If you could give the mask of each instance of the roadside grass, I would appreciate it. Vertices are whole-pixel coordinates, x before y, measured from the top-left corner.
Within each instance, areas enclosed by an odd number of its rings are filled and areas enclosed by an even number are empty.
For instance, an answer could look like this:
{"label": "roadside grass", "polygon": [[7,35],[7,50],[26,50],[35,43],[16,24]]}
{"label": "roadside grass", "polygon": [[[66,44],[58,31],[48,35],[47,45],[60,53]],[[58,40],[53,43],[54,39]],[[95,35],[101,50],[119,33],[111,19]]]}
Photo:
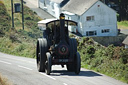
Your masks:
{"label": "roadside grass", "polygon": [[5,78],[0,72],[0,85],[14,85],[10,82],[9,82],[7,78]]}
{"label": "roadside grass", "polygon": [[118,28],[121,29],[128,29],[128,21],[120,21],[122,22],[117,22]]}
{"label": "roadside grass", "polygon": [[28,42],[17,43],[20,41],[16,41],[14,42],[7,37],[4,37],[0,38],[0,44],[1,42],[0,47],[0,51],[6,53],[14,55],[28,57],[35,58],[35,54],[37,54],[35,52],[36,48],[35,50],[36,47],[34,43],[26,43]]}

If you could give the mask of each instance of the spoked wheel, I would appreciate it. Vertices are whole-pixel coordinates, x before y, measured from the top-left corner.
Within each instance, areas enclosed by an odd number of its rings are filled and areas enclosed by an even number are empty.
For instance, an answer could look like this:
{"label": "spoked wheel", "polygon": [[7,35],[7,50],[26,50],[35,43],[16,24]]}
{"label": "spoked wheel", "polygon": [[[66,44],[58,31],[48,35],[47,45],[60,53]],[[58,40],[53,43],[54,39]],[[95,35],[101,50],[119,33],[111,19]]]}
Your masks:
{"label": "spoked wheel", "polygon": [[46,74],[49,75],[50,75],[51,72],[52,60],[51,54],[48,52],[45,54],[47,55],[47,59],[45,63],[46,68],[45,69]]}
{"label": "spoked wheel", "polygon": [[38,39],[37,43],[36,56],[37,64],[37,68],[39,72],[44,72],[45,71],[45,67],[46,55],[47,47],[47,43],[46,39]]}
{"label": "spoked wheel", "polygon": [[79,52],[77,52],[75,58],[75,73],[78,74],[80,73],[81,65],[81,61]]}

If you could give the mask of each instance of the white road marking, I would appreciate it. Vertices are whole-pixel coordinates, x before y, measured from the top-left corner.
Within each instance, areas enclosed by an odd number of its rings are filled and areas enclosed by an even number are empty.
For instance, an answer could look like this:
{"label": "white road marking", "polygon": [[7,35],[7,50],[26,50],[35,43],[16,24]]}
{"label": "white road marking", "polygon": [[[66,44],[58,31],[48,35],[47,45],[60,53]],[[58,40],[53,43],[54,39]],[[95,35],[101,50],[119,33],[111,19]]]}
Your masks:
{"label": "white road marking", "polygon": [[63,83],[64,85],[68,85],[69,84]]}
{"label": "white road marking", "polygon": [[39,73],[41,74],[54,80],[56,80],[56,79],[44,73]]}
{"label": "white road marking", "polygon": [[28,70],[32,70],[34,69],[30,69],[30,68],[19,65],[17,66]]}
{"label": "white road marking", "polygon": [[20,61],[31,63],[36,63],[31,61],[26,60],[13,58],[9,57],[5,57],[7,58]]}
{"label": "white road marking", "polygon": [[0,60],[0,62],[7,64],[11,64],[11,63],[3,61]]}

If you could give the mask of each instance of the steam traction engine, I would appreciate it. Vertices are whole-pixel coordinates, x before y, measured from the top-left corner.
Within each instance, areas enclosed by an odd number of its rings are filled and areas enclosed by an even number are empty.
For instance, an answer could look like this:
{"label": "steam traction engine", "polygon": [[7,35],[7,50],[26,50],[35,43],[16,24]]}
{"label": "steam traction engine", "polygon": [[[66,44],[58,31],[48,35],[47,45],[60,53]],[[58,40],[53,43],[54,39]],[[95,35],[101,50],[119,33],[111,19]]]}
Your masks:
{"label": "steam traction engine", "polygon": [[36,59],[37,61],[37,68],[39,72],[45,72],[49,75],[51,73],[51,69],[52,65],[62,65],[62,68],[65,64],[66,66],[68,71],[71,71],[77,73],[75,74],[79,74],[81,66],[81,62],[80,55],[77,51],[77,43],[76,39],[72,38],[69,38],[68,27],[71,26],[77,26],[77,23],[71,20],[65,20],[65,18],[64,14],[60,14],[60,20],[54,20],[46,23],[46,30],[43,31],[43,38],[39,38],[37,41]]}

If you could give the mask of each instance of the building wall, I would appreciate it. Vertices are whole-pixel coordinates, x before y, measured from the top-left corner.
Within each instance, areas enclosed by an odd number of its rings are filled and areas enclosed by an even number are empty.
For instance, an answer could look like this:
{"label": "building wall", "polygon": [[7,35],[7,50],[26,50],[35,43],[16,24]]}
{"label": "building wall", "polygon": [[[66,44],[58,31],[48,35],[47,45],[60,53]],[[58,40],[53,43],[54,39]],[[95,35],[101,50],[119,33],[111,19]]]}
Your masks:
{"label": "building wall", "polygon": [[55,16],[58,20],[59,18],[61,11],[59,7],[59,4],[54,3],[54,6]]}
{"label": "building wall", "polygon": [[108,46],[112,44],[116,46],[122,46],[123,44],[122,43],[127,36],[126,35],[123,35],[119,36],[104,36],[96,37],[92,37],[94,41],[99,43],[100,44],[104,46]]}
{"label": "building wall", "polygon": [[125,45],[125,48],[128,48],[128,45]]}
{"label": "building wall", "polygon": [[[80,20],[82,24],[82,29],[83,33],[82,34],[86,36],[88,34],[86,33],[90,31],[94,31],[97,32],[93,34],[97,34],[93,36],[116,36],[117,34],[117,23],[116,12],[105,5],[99,1],[94,5],[87,11],[81,16]],[[91,20],[87,20],[87,17],[91,17],[90,16],[94,18]]]}
{"label": "building wall", "polygon": [[52,15],[57,18],[59,18],[60,10],[59,5],[56,3],[50,2],[49,0],[45,0],[46,7],[45,5],[44,7],[44,0],[39,0],[39,7],[43,9]]}
{"label": "building wall", "polygon": [[[79,16],[69,12],[71,14],[66,14],[65,11],[61,12],[65,14],[65,19],[72,20],[76,22],[79,23],[79,18]],[[81,32],[79,29],[79,24],[78,25],[78,27],[74,27],[70,28],[69,26],[69,31],[72,32],[76,32],[77,31]]]}
{"label": "building wall", "polygon": [[38,4],[40,8],[44,9],[44,0],[38,0]]}

